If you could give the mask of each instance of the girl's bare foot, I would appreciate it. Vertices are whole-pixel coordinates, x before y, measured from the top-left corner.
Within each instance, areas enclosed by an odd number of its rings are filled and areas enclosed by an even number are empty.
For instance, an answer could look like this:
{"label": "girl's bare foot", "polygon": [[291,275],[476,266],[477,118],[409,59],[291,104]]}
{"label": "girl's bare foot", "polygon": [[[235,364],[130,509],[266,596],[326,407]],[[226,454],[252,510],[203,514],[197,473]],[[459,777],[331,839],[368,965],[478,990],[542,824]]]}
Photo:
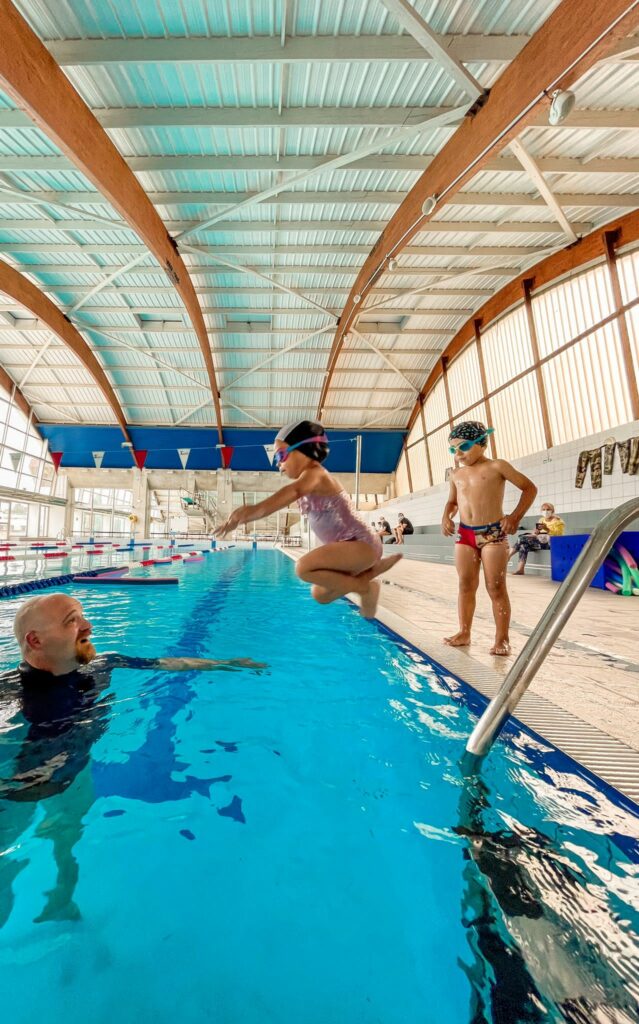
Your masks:
{"label": "girl's bare foot", "polygon": [[490,649],[490,654],[494,656],[507,656],[511,654],[511,646],[508,640],[504,640],[500,641],[496,641],[494,645]]}
{"label": "girl's bare foot", "polygon": [[453,636],[444,638],[444,642],[450,646],[454,647],[469,646],[471,641],[470,632],[460,631]]}
{"label": "girl's bare foot", "polygon": [[525,575],[525,572],[522,570],[518,570],[511,574],[517,576],[521,576]]}
{"label": "girl's bare foot", "polygon": [[364,618],[369,619],[374,618],[376,614],[380,591],[381,587],[379,583],[371,580],[365,592],[360,595],[360,613]]}
{"label": "girl's bare foot", "polygon": [[403,558],[403,553],[397,553],[381,559],[369,572],[371,574],[369,578],[372,579],[388,571]]}

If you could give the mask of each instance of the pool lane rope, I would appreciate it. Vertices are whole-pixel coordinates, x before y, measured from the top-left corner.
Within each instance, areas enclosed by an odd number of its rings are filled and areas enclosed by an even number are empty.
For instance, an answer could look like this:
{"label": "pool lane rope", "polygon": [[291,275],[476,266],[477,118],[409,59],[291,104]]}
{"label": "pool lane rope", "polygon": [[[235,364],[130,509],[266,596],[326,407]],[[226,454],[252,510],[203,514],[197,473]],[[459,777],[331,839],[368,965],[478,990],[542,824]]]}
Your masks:
{"label": "pool lane rope", "polygon": [[77,572],[72,572],[56,576],[27,581],[17,584],[7,585],[0,587],[0,598],[12,597],[48,588],[65,585],[74,581],[74,579],[94,577],[109,571],[104,567]]}

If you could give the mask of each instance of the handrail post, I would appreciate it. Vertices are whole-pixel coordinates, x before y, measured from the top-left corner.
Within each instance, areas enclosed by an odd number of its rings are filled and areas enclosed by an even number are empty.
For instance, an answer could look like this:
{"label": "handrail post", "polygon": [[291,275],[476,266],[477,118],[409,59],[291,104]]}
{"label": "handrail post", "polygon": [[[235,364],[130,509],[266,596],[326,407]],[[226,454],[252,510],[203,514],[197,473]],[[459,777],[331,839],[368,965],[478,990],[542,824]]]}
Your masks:
{"label": "handrail post", "polygon": [[488,752],[508,717],[514,710],[544,661],[614,542],[629,523],[639,516],[639,498],[633,498],[607,514],[596,526],[568,575],[555,594],[506,677],[499,691],[482,714],[469,739],[466,748],[466,753],[481,758]]}

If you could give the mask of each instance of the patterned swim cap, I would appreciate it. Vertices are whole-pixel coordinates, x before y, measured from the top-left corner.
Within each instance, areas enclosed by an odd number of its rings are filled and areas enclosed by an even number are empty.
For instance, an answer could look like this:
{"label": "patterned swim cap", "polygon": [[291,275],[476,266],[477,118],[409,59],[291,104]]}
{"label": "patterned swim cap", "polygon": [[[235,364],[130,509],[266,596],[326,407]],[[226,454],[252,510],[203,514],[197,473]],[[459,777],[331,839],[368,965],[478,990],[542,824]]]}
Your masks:
{"label": "patterned swim cap", "polygon": [[453,427],[449,434],[449,440],[458,439],[479,443],[481,447],[486,447],[488,435],[494,432],[494,428],[489,428],[479,421],[465,421]]}

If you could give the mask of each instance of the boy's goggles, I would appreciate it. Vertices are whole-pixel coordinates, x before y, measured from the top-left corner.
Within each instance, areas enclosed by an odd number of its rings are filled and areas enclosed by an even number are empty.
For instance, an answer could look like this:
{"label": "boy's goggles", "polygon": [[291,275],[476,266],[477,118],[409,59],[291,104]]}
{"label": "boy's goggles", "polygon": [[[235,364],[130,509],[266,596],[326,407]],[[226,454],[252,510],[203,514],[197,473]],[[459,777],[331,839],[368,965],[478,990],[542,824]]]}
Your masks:
{"label": "boy's goggles", "polygon": [[473,439],[464,440],[457,446],[449,445],[449,452],[454,455],[460,452],[464,453],[470,450],[475,444],[483,444],[487,439],[490,434],[494,432],[493,428],[489,428],[484,433]]}

